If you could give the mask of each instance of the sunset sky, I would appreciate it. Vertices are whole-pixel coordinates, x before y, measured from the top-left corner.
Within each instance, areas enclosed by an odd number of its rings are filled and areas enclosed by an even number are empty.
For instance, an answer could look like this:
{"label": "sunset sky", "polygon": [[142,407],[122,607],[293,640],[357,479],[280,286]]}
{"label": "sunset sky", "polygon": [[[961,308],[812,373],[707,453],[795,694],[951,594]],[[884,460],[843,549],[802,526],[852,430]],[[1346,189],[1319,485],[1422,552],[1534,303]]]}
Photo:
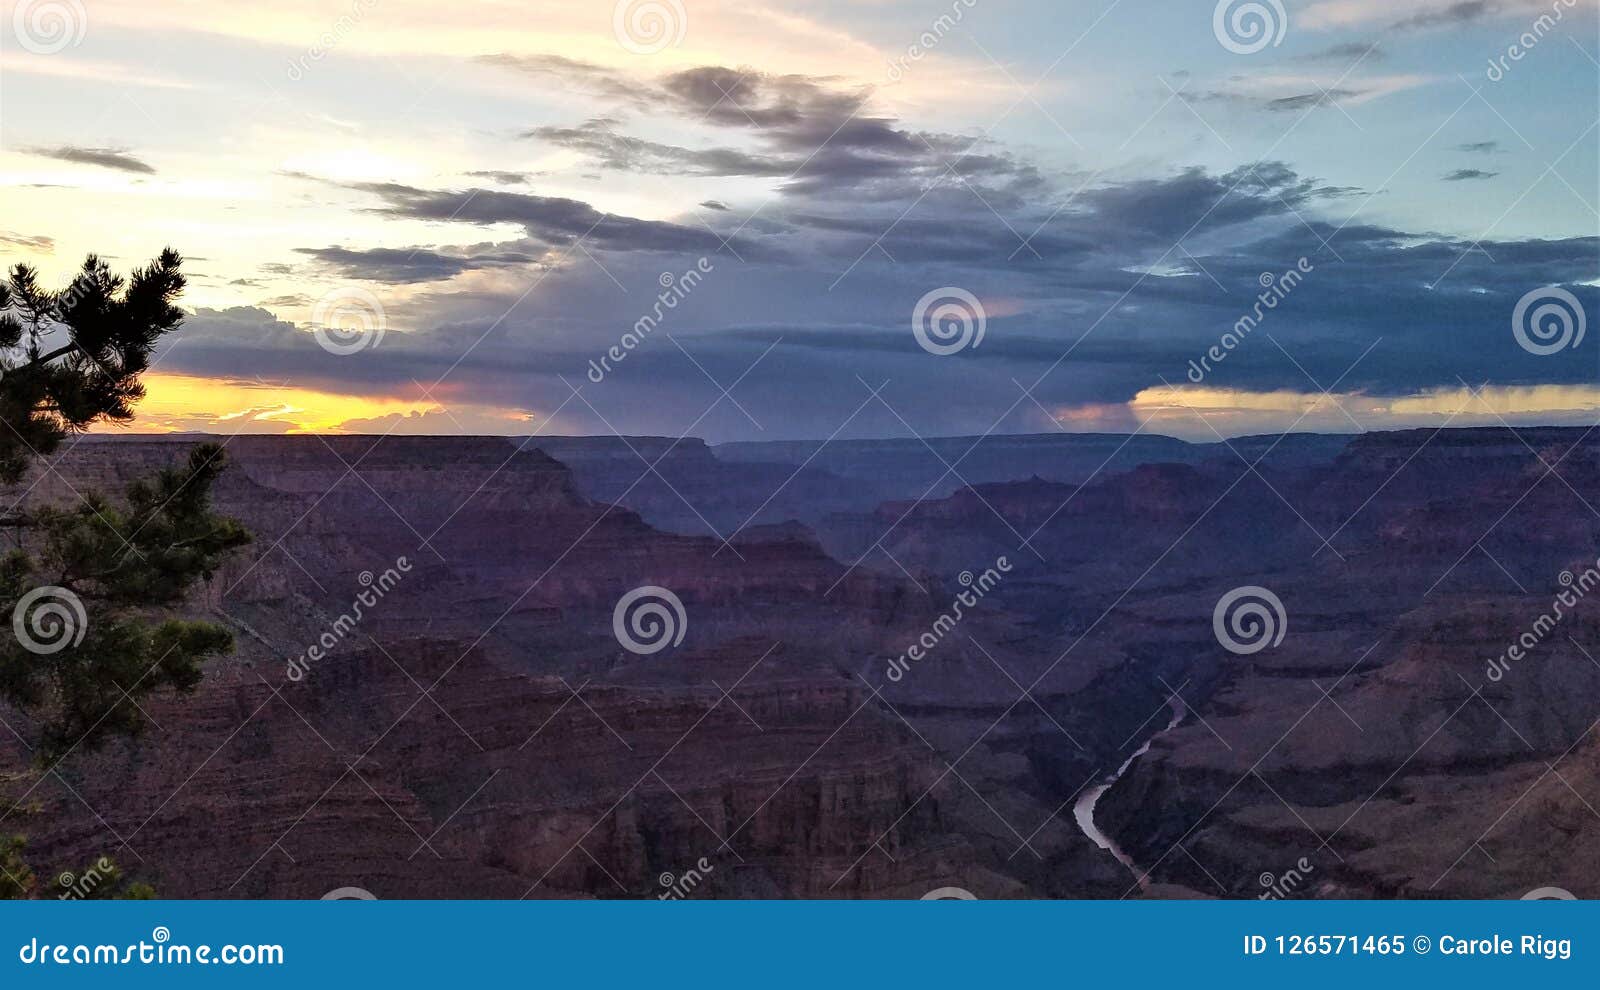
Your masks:
{"label": "sunset sky", "polygon": [[[1262,46],[1229,34],[1240,0],[971,0],[519,2],[6,0],[0,4],[0,263],[30,262],[61,286],[91,250],[125,271],[171,244],[187,257],[189,320],[160,351],[135,431],[642,434],[733,440],[1143,429],[1201,440],[1288,428],[1330,431],[1509,422],[1593,423],[1600,415],[1600,19],[1591,0],[1283,0]],[[1519,300],[1555,285],[1577,300],[1588,333],[1566,346],[1529,349],[1518,337]],[[982,310],[982,343],[932,354],[912,328],[920,300],[954,296]],[[1283,297],[1196,380],[1194,366],[1254,307],[1270,280]],[[658,307],[655,327],[598,374],[592,366]]]}

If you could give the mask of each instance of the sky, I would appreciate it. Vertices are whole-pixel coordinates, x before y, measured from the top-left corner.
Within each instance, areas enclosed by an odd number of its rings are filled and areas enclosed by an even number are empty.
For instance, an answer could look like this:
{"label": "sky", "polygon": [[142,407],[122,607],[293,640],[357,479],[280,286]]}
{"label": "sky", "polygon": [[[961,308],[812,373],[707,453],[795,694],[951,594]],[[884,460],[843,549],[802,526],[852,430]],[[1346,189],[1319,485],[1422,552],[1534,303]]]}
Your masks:
{"label": "sky", "polygon": [[28,263],[61,287],[90,251],[126,272],[170,244],[187,258],[186,324],[160,346],[133,431],[687,435],[720,441],[1098,431],[1160,433],[1205,441],[1249,433],[1600,422],[1600,20],[1593,0],[970,0],[514,2],[3,0],[0,4],[0,264]]}

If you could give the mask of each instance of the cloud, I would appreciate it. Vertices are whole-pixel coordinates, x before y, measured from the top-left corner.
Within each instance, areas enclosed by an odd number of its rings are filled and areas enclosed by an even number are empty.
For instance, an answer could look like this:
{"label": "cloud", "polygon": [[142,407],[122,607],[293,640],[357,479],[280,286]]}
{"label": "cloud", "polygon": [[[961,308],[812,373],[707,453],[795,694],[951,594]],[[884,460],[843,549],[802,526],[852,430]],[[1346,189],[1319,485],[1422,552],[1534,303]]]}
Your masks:
{"label": "cloud", "polygon": [[131,155],[125,149],[97,148],[65,145],[53,147],[40,147],[24,149],[24,153],[46,158],[137,174],[155,174],[156,170],[145,162]]}
{"label": "cloud", "polygon": [[280,419],[304,411],[286,403],[281,403],[276,405],[266,406],[258,406],[213,417],[217,423],[247,422],[257,423]]}
{"label": "cloud", "polygon": [[[885,398],[921,432],[979,432],[1007,410],[1017,381],[1041,383],[1032,391],[1048,409],[1100,404],[1111,411],[1166,381],[1174,383],[1258,301],[1261,272],[1283,273],[1304,256],[1313,269],[1208,379],[1207,385],[1254,393],[1305,390],[1307,375],[1373,396],[1404,396],[1469,382],[1575,384],[1592,378],[1592,361],[1539,359],[1516,346],[1509,314],[1528,288],[1559,283],[1600,314],[1596,238],[1471,242],[1373,224],[1336,225],[1351,190],[1269,162],[1223,172],[1197,168],[1055,190],[1010,217],[1040,257],[964,189],[929,193],[909,217],[897,203],[878,209],[806,201],[804,210],[776,204],[746,229],[757,249],[741,259],[719,252],[704,282],[664,316],[654,334],[587,395],[605,420],[573,401],[563,412],[562,431],[582,433],[694,431],[721,439],[751,436],[753,428],[719,394],[709,380],[738,381],[737,397],[760,421],[781,423],[787,436],[827,436],[862,399],[858,378],[893,382]],[[654,305],[661,271],[684,271],[702,246],[678,243],[692,232],[631,222],[584,241],[588,253],[547,251],[536,274],[517,266],[420,286],[389,310],[408,327],[353,358],[330,357],[307,332],[258,309],[200,310],[161,362],[189,374],[235,374],[242,365],[264,376],[349,394],[517,410],[555,409],[601,354]],[[936,361],[917,347],[907,324],[916,300],[940,284],[965,287],[986,305],[988,329],[983,348]],[[419,268],[389,250],[342,247],[307,263],[337,265],[346,277],[414,278],[454,271],[474,255],[537,253],[515,243],[433,250]],[[605,215],[584,204],[481,190],[453,223],[524,222],[554,238]],[[384,207],[444,221],[463,204],[464,194],[387,186],[373,187]],[[904,426],[865,415],[850,423],[851,436],[884,435]],[[1048,427],[1012,411],[999,431]],[[409,414],[399,428],[459,430]],[[470,431],[517,432],[520,427],[484,421]]]}
{"label": "cloud", "polygon": [[1327,61],[1348,62],[1352,60],[1360,60],[1376,62],[1387,58],[1387,54],[1378,41],[1357,41],[1337,44],[1309,53],[1296,56],[1298,61]]}
{"label": "cloud", "polygon": [[[725,249],[723,239],[711,231],[666,222],[626,217],[600,211],[584,202],[566,198],[474,188],[463,190],[430,190],[397,183],[353,183],[345,187],[377,196],[384,204],[373,212],[401,218],[482,225],[513,224],[523,227],[528,236],[546,245],[565,246],[579,243],[615,251],[689,251],[712,252]],[[729,245],[740,253],[759,253],[759,246],[738,239]]]}
{"label": "cloud", "polygon": [[510,69],[535,76],[555,78],[590,95],[629,105],[643,106],[638,86],[625,74],[593,62],[552,54],[525,54],[497,53],[479,56],[476,60],[480,63]]}
{"label": "cloud", "polygon": [[1337,73],[1319,73],[1258,74],[1230,77],[1224,85],[1193,91],[1180,91],[1179,97],[1189,103],[1221,103],[1269,112],[1299,112],[1340,105],[1358,105],[1436,82],[1435,77],[1421,74],[1405,73],[1349,78],[1348,70]]}
{"label": "cloud", "polygon": [[463,173],[468,177],[487,179],[502,185],[525,185],[536,173],[525,172],[494,170],[475,170]]}
{"label": "cloud", "polygon": [[[600,94],[569,116],[559,101],[507,135],[520,142],[510,164],[574,161],[561,187],[531,171],[437,169],[397,181],[320,180],[368,215],[455,228],[431,245],[303,241],[283,273],[328,275],[398,287],[383,299],[394,329],[377,345],[345,358],[327,354],[307,332],[261,309],[201,310],[162,362],[194,375],[236,374],[241,366],[278,380],[396,403],[337,422],[340,429],[515,433],[532,428],[503,410],[555,410],[578,383],[599,413],[574,400],[562,410],[563,432],[695,433],[725,440],[758,435],[715,384],[733,382],[737,400],[784,437],[830,436],[864,397],[859,379],[893,382],[884,397],[921,433],[1039,428],[1010,407],[1022,381],[1045,407],[1115,418],[1142,392],[1176,381],[1257,303],[1263,273],[1283,273],[1304,256],[1316,267],[1213,374],[1216,388],[1264,394],[1308,389],[1307,376],[1371,396],[1410,395],[1469,382],[1560,382],[1592,373],[1593,361],[1539,362],[1516,346],[1508,325],[1517,300],[1532,287],[1558,283],[1595,305],[1596,239],[1470,243],[1426,230],[1347,221],[1356,189],[1286,160],[1220,168],[1135,165],[1093,175],[1057,158],[1044,167],[1011,147],[914,125],[845,80],[698,65],[643,79],[571,58],[501,56],[493,64],[522,75],[499,79],[547,92]],[[1343,65],[1306,64],[1227,81],[1223,98],[1252,113],[1304,112],[1325,101],[1353,104],[1431,81],[1397,73],[1336,82]],[[982,348],[937,360],[918,347],[908,325],[917,301],[939,286],[960,286],[984,302],[988,329]],[[585,371],[658,303],[661,273],[685,271],[701,255],[716,266],[598,386]],[[905,432],[874,405],[847,428],[855,436]],[[1319,57],[1354,61],[1371,46],[1334,45]],[[604,174],[603,193],[572,193],[587,172]],[[689,177],[673,183],[616,181],[619,173]],[[304,297],[268,301],[300,320]],[[459,410],[475,404],[493,411],[473,420]]]}
{"label": "cloud", "polygon": [[972,137],[906,128],[895,118],[873,110],[871,88],[848,85],[838,78],[762,72],[709,65],[680,70],[655,79],[640,80],[597,65],[555,56],[494,56],[493,63],[587,88],[606,100],[614,111],[674,115],[694,129],[709,129],[731,142],[693,147],[643,139],[622,133],[622,120],[612,115],[597,115],[572,126],[546,125],[526,131],[523,136],[581,154],[603,169],[653,174],[778,179],[785,195],[838,197],[850,194],[912,198],[932,181],[948,178],[979,188],[996,204],[1012,204],[1043,186],[1038,170]]}
{"label": "cloud", "polygon": [[[330,130],[325,97],[360,75],[385,87],[445,56],[403,63],[371,57],[393,46],[394,16],[354,36],[264,117],[241,120],[235,155],[182,189],[163,181],[135,204],[170,220],[195,203],[196,239],[269,228],[283,235],[198,246],[219,258],[189,303],[259,299],[259,306],[198,310],[161,356],[163,366],[211,376],[251,373],[372,400],[355,412],[316,420],[352,428],[458,430],[412,382],[432,385],[456,417],[478,430],[458,409],[472,399],[499,410],[553,410],[589,365],[658,304],[661,276],[710,257],[717,267],[603,383],[584,393],[618,429],[677,433],[719,402],[696,431],[725,437],[758,435],[718,390],[764,359],[733,391],[777,435],[827,437],[864,398],[857,377],[894,383],[885,395],[918,431],[979,432],[1006,411],[1022,381],[1051,409],[1087,406],[1115,417],[1140,392],[1176,380],[1256,303],[1262,273],[1281,273],[1305,256],[1316,270],[1215,373],[1218,386],[1262,394],[1333,383],[1364,353],[1344,386],[1380,397],[1485,380],[1562,382],[1594,371],[1589,351],[1538,361],[1514,346],[1509,314],[1528,289],[1558,282],[1595,307],[1596,242],[1521,238],[1527,231],[1579,229],[1559,198],[1531,196],[1504,228],[1520,236],[1476,246],[1452,235],[1482,230],[1441,196],[1451,185],[1401,204],[1402,187],[1350,220],[1354,177],[1390,173],[1353,145],[1344,107],[1375,135],[1467,96],[1426,37],[1383,33],[1396,20],[1420,25],[1501,15],[1440,0],[1310,0],[1294,6],[1289,46],[1248,61],[1207,58],[1184,94],[1219,131],[1209,134],[1150,77],[1171,63],[1173,37],[1140,30],[1140,12],[1119,6],[1080,51],[1000,124],[1000,111],[1024,95],[999,80],[1013,68],[1025,84],[1044,66],[1002,38],[1000,70],[983,61],[986,114],[944,97],[967,87],[957,61],[975,53],[958,37],[906,70],[907,84],[870,86],[908,42],[858,10],[829,20],[869,29],[884,49],[849,62],[825,43],[784,62],[755,49],[704,44],[712,13],[694,13],[686,44],[653,58],[629,57],[589,11],[597,38],[539,27],[558,55],[491,54],[446,74],[433,102],[449,111],[420,132],[344,99],[356,132]],[[380,294],[392,329],[379,344],[350,356],[329,355],[300,323],[325,287],[354,279]],[[940,286],[959,286],[983,301],[989,326],[983,348],[936,360],[916,346],[909,325],[916,302]],[[1497,123],[1479,100],[1411,166],[1403,183],[1482,180],[1503,167],[1494,141],[1456,147]],[[455,18],[433,5],[426,25],[466,38],[447,58],[542,44],[527,33],[495,35],[481,18]],[[226,403],[196,398],[185,408],[284,416],[307,401],[254,396]],[[170,174],[190,159],[138,142],[122,156]],[[284,164],[338,178],[337,187],[288,185],[268,172]],[[1236,168],[1282,136],[1289,119],[1312,114],[1274,160]],[[610,429],[575,399],[562,414],[576,433]],[[873,403],[849,431],[905,433]],[[1521,26],[1494,23],[1460,52],[1489,51]],[[277,11],[260,25],[274,40],[307,34]],[[126,178],[73,170],[85,187],[125,185]],[[794,38],[782,16],[755,18],[772,37]],[[226,104],[238,79],[189,97]],[[1086,143],[1077,150],[1045,119],[1054,114]],[[13,215],[18,230],[78,233]],[[90,132],[82,140],[103,145],[133,138]],[[511,4],[491,18],[497,30],[517,16]],[[90,192],[59,197],[82,212]],[[41,131],[38,144],[74,139]]]}
{"label": "cloud", "polygon": [[48,236],[40,235],[25,235],[7,231],[0,231],[0,244],[10,245],[32,251],[38,251],[44,253],[52,253],[55,245],[54,239]]}
{"label": "cloud", "polygon": [[15,75],[32,75],[67,78],[77,83],[92,82],[118,87],[137,86],[165,89],[195,89],[195,84],[190,81],[149,71],[149,67],[117,62],[105,62],[75,57],[68,59],[58,59],[47,57],[31,57],[15,52],[0,53],[0,72]]}
{"label": "cloud", "polygon": [[1458,169],[1442,177],[1442,181],[1453,182],[1475,180],[1483,180],[1492,179],[1501,173],[1474,169]]}
{"label": "cloud", "polygon": [[1306,207],[1314,202],[1350,195],[1358,190],[1326,185],[1313,178],[1303,177],[1282,162],[1264,162],[1217,175],[1195,166],[1164,178],[1134,180],[1088,190],[1080,195],[1093,218],[1093,226],[1103,231],[1115,230],[1162,239],[1244,223]]}
{"label": "cloud", "polygon": [[801,158],[786,159],[760,155],[729,148],[691,149],[619,135],[603,119],[592,119],[576,127],[543,127],[527,132],[524,136],[585,154],[604,168],[623,171],[663,174],[714,176],[784,176],[792,174],[803,162]]}
{"label": "cloud", "polygon": [[538,261],[537,254],[497,249],[492,246],[480,246],[449,253],[427,248],[389,248],[349,249],[339,245],[321,248],[297,248],[295,252],[309,256],[341,277],[395,284],[429,282],[451,278],[468,271],[525,266]]}
{"label": "cloud", "polygon": [[1422,28],[1462,24],[1481,19],[1497,9],[1496,5],[1486,0],[1458,0],[1448,5],[1440,7],[1431,7],[1395,23],[1395,29]]}
{"label": "cloud", "polygon": [[338,432],[361,434],[429,436],[442,434],[500,436],[527,435],[537,429],[548,433],[543,414],[525,411],[454,405],[428,410],[414,410],[374,417],[353,418],[339,423]]}
{"label": "cloud", "polygon": [[1365,95],[1366,91],[1340,87],[1332,89],[1266,100],[1263,104],[1264,109],[1275,112],[1300,111],[1310,107],[1352,100]]}
{"label": "cloud", "polygon": [[1403,30],[1416,30],[1465,24],[1490,19],[1536,15],[1550,12],[1553,0],[1317,0],[1296,15],[1296,23],[1310,30],[1326,30],[1380,24]]}
{"label": "cloud", "polygon": [[[1485,426],[1592,425],[1600,404],[1600,390],[1593,385],[1520,387],[1466,386],[1432,388],[1411,394],[1377,396],[1359,392],[1325,395],[1316,391],[1281,389],[1268,392],[1197,387],[1186,384],[1180,387],[1161,387],[1144,390],[1122,408],[1148,431],[1210,443],[1218,436],[1281,432],[1284,415],[1298,421],[1304,431],[1351,433],[1357,422],[1374,428],[1389,429]],[[1098,427],[1117,409],[1102,407],[1079,408],[1094,417],[1088,428]],[[1069,422],[1069,414],[1057,418]]]}
{"label": "cloud", "polygon": [[310,306],[313,301],[309,296],[302,294],[287,294],[268,298],[260,301],[260,306],[276,306],[281,307]]}
{"label": "cloud", "polygon": [[1468,153],[1485,154],[1496,153],[1500,151],[1500,142],[1496,140],[1489,140],[1485,141],[1465,143],[1456,146],[1457,151]]}

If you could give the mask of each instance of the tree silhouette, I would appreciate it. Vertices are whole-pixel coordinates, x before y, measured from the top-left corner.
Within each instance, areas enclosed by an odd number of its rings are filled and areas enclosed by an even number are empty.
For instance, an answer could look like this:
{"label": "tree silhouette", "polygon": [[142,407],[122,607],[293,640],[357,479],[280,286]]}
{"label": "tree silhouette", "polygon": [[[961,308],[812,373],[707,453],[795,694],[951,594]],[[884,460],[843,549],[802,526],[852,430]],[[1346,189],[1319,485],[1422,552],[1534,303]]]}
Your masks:
{"label": "tree silhouette", "polygon": [[[232,649],[232,635],[223,625],[160,616],[215,570],[227,554],[250,539],[239,523],[211,511],[211,487],[225,463],[221,446],[202,443],[181,464],[129,484],[118,502],[98,492],[83,492],[71,505],[24,504],[26,491],[0,517],[18,544],[0,560],[0,630],[9,619],[9,634],[0,631],[0,700],[25,713],[35,736],[34,757],[41,768],[52,768],[74,750],[95,748],[112,737],[138,734],[144,723],[139,700],[168,688],[187,694],[199,683],[204,660]],[[174,303],[185,286],[180,256],[170,248],[125,280],[92,254],[67,290],[41,289],[34,268],[17,264],[0,287],[0,485],[16,486],[35,462],[58,450],[63,441],[100,422],[128,422],[144,392],[141,380],[156,342],[179,326],[184,314]],[[27,896],[37,885],[22,856],[21,838],[0,836],[0,896]],[[125,888],[113,865],[103,889],[139,894],[148,888]],[[0,818],[22,809],[3,801]]]}

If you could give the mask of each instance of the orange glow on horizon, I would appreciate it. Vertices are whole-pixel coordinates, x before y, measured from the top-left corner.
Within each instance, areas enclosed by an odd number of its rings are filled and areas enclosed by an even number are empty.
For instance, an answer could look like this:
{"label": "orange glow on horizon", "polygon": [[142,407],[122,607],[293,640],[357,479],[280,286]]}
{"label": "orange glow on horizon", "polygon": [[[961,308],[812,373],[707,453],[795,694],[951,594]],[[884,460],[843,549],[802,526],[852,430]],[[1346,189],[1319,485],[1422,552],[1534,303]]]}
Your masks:
{"label": "orange glow on horizon", "polygon": [[281,384],[269,384],[154,372],[143,377],[148,396],[136,408],[136,417],[129,425],[99,424],[91,430],[98,433],[173,433],[177,432],[306,434],[310,433],[385,432],[389,426],[373,422],[398,415],[418,423],[441,423],[434,433],[465,432],[451,427],[471,422],[474,432],[526,433],[538,418],[523,410],[492,407],[449,407],[436,401],[333,393]]}

